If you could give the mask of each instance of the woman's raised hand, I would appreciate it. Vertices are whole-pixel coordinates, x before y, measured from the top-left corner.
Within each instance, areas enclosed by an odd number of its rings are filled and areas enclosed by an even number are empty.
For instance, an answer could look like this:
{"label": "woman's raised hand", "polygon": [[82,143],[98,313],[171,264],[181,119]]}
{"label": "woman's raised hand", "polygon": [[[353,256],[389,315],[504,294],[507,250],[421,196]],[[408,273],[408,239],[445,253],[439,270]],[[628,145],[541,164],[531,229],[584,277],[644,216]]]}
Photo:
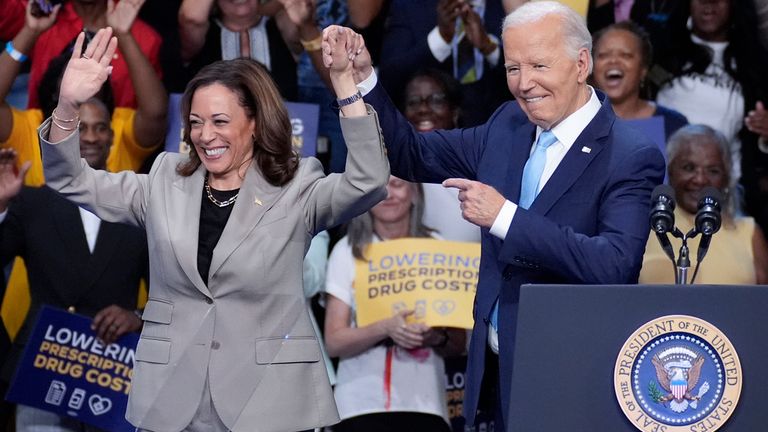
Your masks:
{"label": "woman's raised hand", "polygon": [[112,36],[112,29],[108,27],[99,30],[90,42],[83,53],[82,49],[85,38],[85,33],[80,33],[76,40],[71,58],[64,72],[60,86],[59,101],[59,106],[66,105],[75,108],[96,94],[109,76],[112,68],[110,64],[117,47],[117,39]]}
{"label": "woman's raised hand", "polygon": [[350,29],[340,26],[332,25],[323,30],[322,55],[324,65],[329,68],[331,73],[342,73],[351,69],[350,54],[347,48],[352,45],[349,41],[350,33],[354,33]]}
{"label": "woman's raised hand", "polygon": [[352,70],[355,83],[360,83],[372,73],[373,69],[371,56],[365,45],[364,38],[353,30],[345,27],[332,25],[323,30],[323,37],[322,52],[324,65],[330,69],[330,73],[341,73]]}

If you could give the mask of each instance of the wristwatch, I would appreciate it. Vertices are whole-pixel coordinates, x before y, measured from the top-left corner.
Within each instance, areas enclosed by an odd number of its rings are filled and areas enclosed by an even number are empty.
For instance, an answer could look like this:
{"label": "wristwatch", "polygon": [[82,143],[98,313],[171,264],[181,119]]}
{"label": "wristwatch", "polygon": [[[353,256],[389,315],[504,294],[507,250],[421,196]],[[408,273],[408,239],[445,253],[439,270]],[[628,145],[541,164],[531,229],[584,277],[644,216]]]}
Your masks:
{"label": "wristwatch", "polygon": [[343,99],[337,99],[337,102],[339,107],[343,107],[351,104],[363,98],[363,97],[360,91],[358,91],[358,92],[351,96]]}

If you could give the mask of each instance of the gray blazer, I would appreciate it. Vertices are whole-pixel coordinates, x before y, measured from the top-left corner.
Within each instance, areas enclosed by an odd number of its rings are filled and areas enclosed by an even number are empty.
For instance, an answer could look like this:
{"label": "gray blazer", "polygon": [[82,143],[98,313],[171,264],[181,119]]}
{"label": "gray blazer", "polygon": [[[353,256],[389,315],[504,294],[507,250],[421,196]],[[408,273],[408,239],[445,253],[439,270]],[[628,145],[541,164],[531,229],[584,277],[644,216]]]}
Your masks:
{"label": "gray blazer", "polygon": [[207,377],[214,406],[224,424],[233,431],[293,431],[333,424],[339,420],[334,399],[302,289],[302,259],[314,234],[365,212],[386,196],[389,168],[375,111],[362,118],[341,118],[342,130],[349,149],[345,173],[325,176],[321,165],[315,158],[303,159],[294,180],[279,188],[268,184],[255,166],[246,175],[236,203],[212,257],[207,287],[196,270],[199,220],[205,170],[202,166],[190,177],[181,177],[174,171],[185,155],[161,153],[147,176],[131,172],[111,173],[93,170],[80,157],[77,131],[57,145],[47,142],[50,119],[39,128],[47,184],[76,203],[94,211],[103,220],[135,225],[146,228],[149,250],[151,287],[143,317],[144,325],[136,352],[134,372],[126,417],[135,426],[159,432],[177,432],[187,426],[196,413]]}

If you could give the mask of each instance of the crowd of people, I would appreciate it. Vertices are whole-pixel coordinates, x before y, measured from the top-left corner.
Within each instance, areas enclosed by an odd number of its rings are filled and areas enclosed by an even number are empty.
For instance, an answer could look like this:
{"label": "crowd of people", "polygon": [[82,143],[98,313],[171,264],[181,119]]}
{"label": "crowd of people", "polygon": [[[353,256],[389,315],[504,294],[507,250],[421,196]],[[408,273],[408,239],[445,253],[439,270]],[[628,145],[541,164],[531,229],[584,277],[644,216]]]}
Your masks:
{"label": "crowd of people", "polygon": [[[468,356],[464,414],[469,425],[484,413],[502,430],[507,423],[519,286],[528,283],[674,283],[674,272],[647,224],[651,189],[666,179],[677,195],[676,221],[690,229],[703,191],[712,186],[723,192],[723,228],[714,240],[696,283],[765,284],[768,278],[768,61],[765,0],[591,1],[586,19],[558,2],[515,0],[162,0],[3,0],[0,11],[0,177],[0,261],[7,267],[2,313],[12,343],[0,375],[8,385],[39,309],[46,304],[94,317],[94,329],[105,343],[141,330],[127,419],[140,430],[248,430],[258,424],[266,430],[305,430],[338,423],[332,430],[451,430],[445,398],[444,356]],[[407,310],[361,328],[356,324],[355,265],[370,244],[407,236],[482,243],[482,255],[472,331],[413,323]],[[318,159],[300,158],[291,145],[291,126],[284,101],[319,105]],[[14,409],[17,432],[48,424],[60,431],[81,430],[77,421],[21,405]],[[165,152],[171,94],[180,94],[181,135],[189,154]]]}

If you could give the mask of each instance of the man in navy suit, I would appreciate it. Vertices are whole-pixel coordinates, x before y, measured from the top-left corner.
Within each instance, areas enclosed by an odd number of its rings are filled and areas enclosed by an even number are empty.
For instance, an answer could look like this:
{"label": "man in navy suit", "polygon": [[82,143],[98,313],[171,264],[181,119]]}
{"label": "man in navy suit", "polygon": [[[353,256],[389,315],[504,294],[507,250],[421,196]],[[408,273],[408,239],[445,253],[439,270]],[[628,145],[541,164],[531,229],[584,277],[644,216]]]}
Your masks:
{"label": "man in navy suit", "polygon": [[464,218],[482,227],[482,254],[480,275],[473,313],[475,320],[467,368],[464,411],[468,424],[473,424],[477,410],[488,410],[497,420],[496,430],[505,430],[509,406],[519,286],[527,283],[619,284],[636,283],[648,234],[649,201],[652,189],[664,179],[664,159],[652,142],[617,120],[606,96],[586,84],[592,67],[591,38],[582,18],[572,10],[554,1],[526,3],[505,18],[502,36],[507,85],[517,101],[503,104],[486,123],[475,128],[417,133],[397,111],[378,84],[362,42],[349,54],[354,57],[359,90],[379,114],[393,175],[417,182],[443,182],[444,186],[458,188]]}

